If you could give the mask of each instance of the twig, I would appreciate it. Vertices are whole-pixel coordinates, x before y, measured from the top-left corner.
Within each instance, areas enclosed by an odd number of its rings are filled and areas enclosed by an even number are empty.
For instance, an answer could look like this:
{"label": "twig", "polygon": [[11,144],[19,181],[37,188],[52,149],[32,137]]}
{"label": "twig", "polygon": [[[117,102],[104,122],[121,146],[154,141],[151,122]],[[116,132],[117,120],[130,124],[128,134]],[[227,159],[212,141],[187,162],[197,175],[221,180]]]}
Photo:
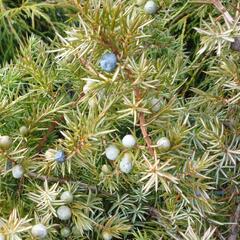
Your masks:
{"label": "twig", "polygon": [[[38,174],[33,172],[29,172],[27,175],[34,178],[44,181],[47,180],[49,182],[54,182],[65,183],[70,181],[72,182],[74,181],[68,180],[70,179],[63,178],[51,177],[43,175],[38,175]],[[77,181],[76,181],[73,183],[77,183],[80,187],[87,188],[88,188],[95,191],[97,190],[96,187],[92,186],[90,186],[87,184]]]}
{"label": "twig", "polygon": [[24,180],[24,178],[21,178],[19,182],[18,187],[17,194],[19,199],[21,196],[21,194],[23,190]]}
{"label": "twig", "polygon": [[[155,152],[153,148],[152,147],[152,143],[151,139],[148,134],[146,127],[145,119],[144,117],[144,113],[140,112],[139,114],[139,118],[140,126],[144,139],[146,142],[148,150],[151,155],[151,156],[155,157]],[[80,64],[84,66],[88,71],[92,72],[98,76],[99,75],[97,71],[95,69],[93,65],[89,62],[88,62],[83,58],[79,56],[79,58]],[[120,56],[120,54],[116,48],[107,40],[101,35],[102,44],[112,49],[113,52],[118,56]],[[141,99],[141,94],[139,89],[137,88],[135,88],[134,92],[135,90],[136,97],[138,100],[139,102]],[[126,71],[129,76],[129,80],[130,79],[132,74],[130,69],[126,68]],[[60,35],[58,36],[61,38],[62,38]]]}
{"label": "twig", "polygon": [[149,153],[154,157],[155,156],[154,149],[152,147],[152,141],[148,134],[146,127],[144,114],[142,111],[140,114],[139,112],[140,128],[141,130],[144,138],[146,142]]}
{"label": "twig", "polygon": [[67,183],[74,183],[85,189],[89,189],[93,191],[97,191],[97,188],[94,186],[89,185],[81,182],[79,181],[74,181],[69,179],[53,177],[42,175],[37,175],[39,174],[32,172],[30,172],[26,174],[29,176],[29,177],[44,181],[47,180],[48,182],[52,182]]}
{"label": "twig", "polygon": [[[44,135],[42,139],[40,141],[37,147],[37,150],[40,151],[47,141],[49,136],[55,129],[58,125],[58,122],[63,121],[64,119],[64,114],[63,114],[58,121],[54,121],[52,122],[47,131],[46,135]],[[84,93],[81,93],[78,99],[71,104],[73,107],[77,105],[80,100],[84,97]]]}
{"label": "twig", "polygon": [[229,24],[232,25],[234,21],[233,17],[230,14],[227,10],[223,5],[221,1],[219,0],[210,0],[210,3],[212,3],[218,11],[222,14],[225,21],[228,26]]}
{"label": "twig", "polygon": [[[49,136],[55,129],[58,125],[58,122],[57,121],[53,121],[49,127],[46,134],[43,137],[40,141],[37,147],[37,150],[40,151],[47,141]],[[62,115],[58,121],[60,122],[60,121],[64,120],[64,115]]]}
{"label": "twig", "polygon": [[[144,139],[146,142],[148,150],[151,155],[151,156],[155,157],[155,152],[153,148],[152,147],[152,143],[151,139],[148,134],[146,127],[144,115],[144,113],[140,112],[139,114],[139,118],[140,126]],[[79,60],[81,64],[82,65],[89,71],[99,76],[98,72],[96,71],[94,67],[91,63],[86,61],[85,59],[80,56],[79,55]],[[101,35],[101,40],[103,45],[109,47],[119,58],[120,54],[117,48],[114,47],[108,39],[105,39],[105,36]],[[139,89],[137,88],[133,91],[135,91],[136,97],[138,100],[139,102],[141,99],[141,94]],[[133,79],[131,77],[132,74],[130,69],[126,68],[126,71],[129,76],[129,79]],[[62,39],[62,38],[59,34],[58,36]]]}
{"label": "twig", "polygon": [[236,209],[236,210],[231,217],[231,222],[233,223],[230,230],[230,234],[228,238],[228,240],[237,240],[239,236],[238,233],[239,235],[239,231],[240,215],[240,203],[239,203]]}
{"label": "twig", "polygon": [[[144,113],[142,112],[140,112],[139,115],[139,122],[141,131],[143,135],[145,141],[147,145],[148,150],[151,155],[152,156],[154,157],[155,155],[154,150],[152,146],[152,141],[148,134],[145,121]],[[138,102],[139,101],[141,100],[141,94],[139,89],[137,88],[136,87],[134,91]]]}
{"label": "twig", "polygon": [[[148,150],[149,154],[153,157],[155,157],[155,152],[152,146],[152,141],[149,135],[147,130],[146,125],[144,114],[145,113],[141,112],[139,114],[139,123],[142,134],[147,145]],[[139,88],[138,87],[134,87],[134,92],[137,101],[141,101],[142,99],[141,92]],[[127,68],[126,70],[128,75],[128,78],[131,79],[132,79],[131,74],[132,76],[131,70]]]}
{"label": "twig", "polygon": [[231,199],[236,196],[240,195],[240,192],[235,192],[233,193],[229,196],[227,196],[221,199],[222,202],[227,201]]}

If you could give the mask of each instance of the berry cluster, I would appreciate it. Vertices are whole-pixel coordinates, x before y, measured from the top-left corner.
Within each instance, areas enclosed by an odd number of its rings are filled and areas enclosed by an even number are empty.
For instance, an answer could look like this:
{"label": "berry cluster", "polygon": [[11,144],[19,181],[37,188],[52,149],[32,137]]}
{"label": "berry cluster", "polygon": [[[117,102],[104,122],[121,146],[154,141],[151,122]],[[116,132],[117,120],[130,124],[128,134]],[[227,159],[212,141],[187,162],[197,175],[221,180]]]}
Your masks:
{"label": "berry cluster", "polygon": [[[127,152],[121,157],[119,167],[121,172],[124,173],[130,173],[132,169],[133,166],[132,161],[132,157],[130,153],[128,152]],[[105,149],[105,153],[108,160],[113,161],[117,159],[120,154],[120,150],[119,149],[116,145],[111,144]],[[134,136],[130,134],[126,135],[125,135],[122,140],[122,144],[125,148],[129,149],[133,148],[136,144],[136,140]],[[104,164],[102,169],[104,172],[109,171],[105,166]]]}
{"label": "berry cluster", "polygon": [[[48,231],[46,226],[42,223],[38,223],[32,227],[31,232],[34,237],[39,239],[43,239],[47,237]],[[71,208],[66,205],[61,205],[57,210],[57,214],[58,218],[62,221],[66,221],[70,219],[72,215]],[[61,195],[60,198],[64,204],[71,204],[73,201],[73,195],[72,193],[68,191],[64,191]],[[61,235],[64,237],[68,237],[70,234],[71,233],[69,228],[65,227],[61,229]]]}

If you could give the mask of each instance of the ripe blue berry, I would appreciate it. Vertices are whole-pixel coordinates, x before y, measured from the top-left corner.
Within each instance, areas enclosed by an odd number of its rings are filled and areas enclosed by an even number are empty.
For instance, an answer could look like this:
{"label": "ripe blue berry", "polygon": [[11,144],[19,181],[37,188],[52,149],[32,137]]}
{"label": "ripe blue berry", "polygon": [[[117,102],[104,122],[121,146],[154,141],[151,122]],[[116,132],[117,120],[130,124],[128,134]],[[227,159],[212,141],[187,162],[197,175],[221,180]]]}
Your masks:
{"label": "ripe blue berry", "polygon": [[224,190],[217,190],[219,191],[215,191],[215,195],[218,196],[222,197],[222,195],[223,197],[225,193]]}
{"label": "ripe blue berry", "polygon": [[60,150],[56,152],[55,157],[54,159],[56,159],[54,160],[60,163],[63,163],[65,160],[65,153],[61,150]]}
{"label": "ripe blue berry", "polygon": [[201,197],[202,196],[202,192],[198,190],[196,190],[195,193],[196,197]]}
{"label": "ripe blue berry", "polygon": [[116,67],[117,63],[117,59],[115,54],[113,53],[105,53],[102,57],[100,61],[100,66],[102,69],[103,70],[107,72],[112,72]]}
{"label": "ripe blue berry", "polygon": [[[10,170],[13,166],[13,163],[9,160],[7,160],[6,165],[6,170]],[[0,238],[0,240],[1,240],[1,239]]]}
{"label": "ripe blue berry", "polygon": [[235,37],[234,40],[235,41],[231,43],[231,49],[236,51],[240,52],[240,38],[239,37]]}

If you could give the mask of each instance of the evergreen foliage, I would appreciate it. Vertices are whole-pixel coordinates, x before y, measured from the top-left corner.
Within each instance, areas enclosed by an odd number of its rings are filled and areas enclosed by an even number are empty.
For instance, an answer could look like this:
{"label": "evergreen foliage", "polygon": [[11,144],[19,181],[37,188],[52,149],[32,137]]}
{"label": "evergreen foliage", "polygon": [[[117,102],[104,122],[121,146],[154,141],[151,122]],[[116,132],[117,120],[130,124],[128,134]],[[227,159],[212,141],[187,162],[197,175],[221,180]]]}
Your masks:
{"label": "evergreen foliage", "polygon": [[240,5],[237,0],[230,1],[210,0],[157,0],[153,1],[91,0],[84,1],[78,0],[0,0],[0,208],[0,239],[18,240],[23,239],[133,239],[137,240],[166,239],[188,240],[239,239],[238,224],[240,217],[240,172],[239,168],[240,154],[240,72],[239,68],[240,54],[239,42],[240,36],[239,13]]}

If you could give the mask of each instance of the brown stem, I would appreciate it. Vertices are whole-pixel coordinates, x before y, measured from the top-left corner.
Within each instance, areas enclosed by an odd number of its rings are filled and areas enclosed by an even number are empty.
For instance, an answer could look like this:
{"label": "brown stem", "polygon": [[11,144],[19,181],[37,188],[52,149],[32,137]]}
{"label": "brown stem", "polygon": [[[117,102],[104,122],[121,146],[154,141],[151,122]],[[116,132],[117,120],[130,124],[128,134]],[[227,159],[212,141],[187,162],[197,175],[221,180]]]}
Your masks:
{"label": "brown stem", "polygon": [[59,121],[53,121],[49,127],[47,131],[46,135],[44,135],[42,139],[40,141],[37,147],[37,150],[40,151],[47,141],[49,136],[55,129],[58,125],[58,122],[63,121],[64,119],[64,115],[62,115],[59,120]]}
{"label": "brown stem", "polygon": [[38,174],[33,172],[29,172],[27,175],[32,178],[33,178],[44,181],[47,180],[48,182],[52,182],[67,183],[74,183],[78,185],[78,186],[83,188],[85,189],[89,189],[95,191],[97,191],[97,188],[95,186],[91,186],[87,184],[83,183],[79,181],[74,181],[70,179],[61,178],[53,177],[42,175],[38,175]]}
{"label": "brown stem", "polygon": [[233,18],[227,10],[223,5],[221,1],[219,0],[210,0],[210,4],[211,2],[215,7],[223,16],[226,23],[227,24],[231,24],[229,25],[233,24],[234,20]]}
{"label": "brown stem", "polygon": [[140,113],[139,114],[140,128],[142,132],[144,138],[146,142],[149,153],[154,157],[154,149],[152,147],[152,143],[151,139],[148,134],[145,124],[145,120],[144,113],[142,112]]}
{"label": "brown stem", "polygon": [[[40,141],[37,147],[37,150],[40,151],[47,141],[49,136],[55,129],[58,125],[58,122],[60,122],[64,120],[64,115],[62,115],[58,121],[53,121],[49,127],[47,131],[46,135],[44,135],[42,139]],[[73,107],[77,105],[80,100],[84,97],[84,93],[81,93],[79,97],[76,101],[71,104],[72,107],[73,105]]]}
{"label": "brown stem", "polygon": [[222,202],[228,201],[229,200],[236,196],[240,195],[240,193],[236,192],[233,193],[229,196],[227,196],[221,199]]}
{"label": "brown stem", "polygon": [[[144,113],[142,112],[140,112],[139,115],[139,122],[141,131],[143,135],[145,141],[147,145],[148,150],[151,155],[152,156],[154,157],[155,155],[154,150],[152,146],[152,141],[148,134],[145,121]],[[139,89],[137,88],[135,88],[135,94],[138,102],[139,101],[141,100],[141,93]]]}
{"label": "brown stem", "polygon": [[79,60],[81,64],[82,65],[89,71],[95,74],[97,75],[95,76],[99,76],[99,73],[97,72],[92,64],[86,60],[80,57]]}
{"label": "brown stem", "polygon": [[[146,124],[144,114],[145,113],[141,112],[139,114],[139,123],[142,134],[147,145],[147,147],[148,151],[151,156],[155,157],[155,152],[152,146],[152,141],[148,134],[147,127],[146,129]],[[134,92],[137,101],[141,101],[142,99],[142,97],[140,89],[138,87],[134,87]],[[127,68],[126,67],[127,76],[128,74],[128,79],[135,79],[132,76],[131,70]]]}
{"label": "brown stem", "polygon": [[233,222],[233,223],[230,230],[230,234],[228,238],[228,240],[236,240],[238,239],[240,218],[240,203],[239,203],[235,211],[231,217],[230,221]]}
{"label": "brown stem", "polygon": [[75,181],[71,179],[63,178],[52,177],[43,175],[38,175],[38,174],[33,172],[29,172],[27,175],[32,178],[37,179],[43,181],[52,182],[64,184],[65,183],[72,183],[77,185],[81,188],[85,190],[90,190],[97,193],[98,191],[98,194],[102,194],[104,196],[112,196],[112,194],[102,190],[100,190],[95,186],[86,184],[80,181]]}
{"label": "brown stem", "polygon": [[18,188],[17,193],[19,199],[21,196],[22,190],[23,192],[24,181],[24,177],[22,177],[19,182],[18,184]]}

